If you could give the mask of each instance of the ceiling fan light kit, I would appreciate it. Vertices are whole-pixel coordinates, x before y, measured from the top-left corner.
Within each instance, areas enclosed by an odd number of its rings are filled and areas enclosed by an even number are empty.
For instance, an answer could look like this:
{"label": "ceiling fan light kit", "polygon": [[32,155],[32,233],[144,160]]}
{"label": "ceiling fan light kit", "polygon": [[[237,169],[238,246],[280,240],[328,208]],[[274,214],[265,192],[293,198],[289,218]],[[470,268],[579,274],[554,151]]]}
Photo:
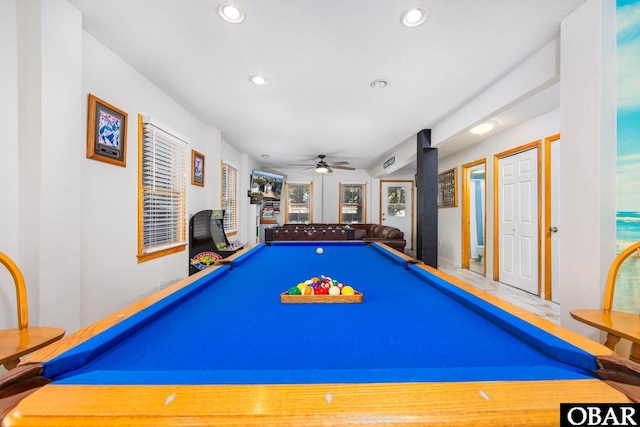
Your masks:
{"label": "ceiling fan light kit", "polygon": [[286,166],[307,166],[302,170],[314,169],[316,173],[325,174],[333,172],[333,169],[354,170],[356,169],[347,165],[350,163],[346,161],[328,162],[324,160],[326,156],[324,155],[320,155],[315,158],[309,160],[313,164],[290,164]]}

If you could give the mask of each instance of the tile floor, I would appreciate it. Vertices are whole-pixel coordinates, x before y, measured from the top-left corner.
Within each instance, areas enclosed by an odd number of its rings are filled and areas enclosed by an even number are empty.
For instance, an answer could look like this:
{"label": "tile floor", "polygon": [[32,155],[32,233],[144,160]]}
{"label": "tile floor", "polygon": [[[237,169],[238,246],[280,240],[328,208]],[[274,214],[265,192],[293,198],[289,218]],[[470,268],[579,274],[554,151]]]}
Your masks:
{"label": "tile floor", "polygon": [[[464,282],[526,310],[537,315],[553,322],[559,325],[560,309],[558,304],[542,299],[537,296],[502,283],[491,280],[475,272],[455,266],[453,263],[441,262],[438,266],[439,270]],[[416,255],[408,251],[404,252],[411,256]]]}

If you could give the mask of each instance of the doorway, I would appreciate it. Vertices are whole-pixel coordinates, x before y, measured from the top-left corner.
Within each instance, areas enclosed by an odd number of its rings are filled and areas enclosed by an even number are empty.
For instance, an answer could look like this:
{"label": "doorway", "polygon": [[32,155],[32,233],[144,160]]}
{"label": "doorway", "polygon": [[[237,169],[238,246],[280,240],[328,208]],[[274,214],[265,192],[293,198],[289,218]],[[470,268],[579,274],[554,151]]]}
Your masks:
{"label": "doorway", "polygon": [[380,223],[400,229],[404,234],[407,245],[407,249],[413,250],[413,211],[414,185],[413,181],[407,180],[405,181],[380,181],[381,188],[380,207]]}
{"label": "doorway", "polygon": [[486,275],[485,246],[486,234],[486,158],[474,162],[462,165],[462,240],[462,268],[471,270],[484,276]]}
{"label": "doorway", "polygon": [[536,295],[540,295],[540,249],[541,239],[539,231],[541,227],[540,202],[540,164],[540,140],[496,155],[494,157],[494,279]]}

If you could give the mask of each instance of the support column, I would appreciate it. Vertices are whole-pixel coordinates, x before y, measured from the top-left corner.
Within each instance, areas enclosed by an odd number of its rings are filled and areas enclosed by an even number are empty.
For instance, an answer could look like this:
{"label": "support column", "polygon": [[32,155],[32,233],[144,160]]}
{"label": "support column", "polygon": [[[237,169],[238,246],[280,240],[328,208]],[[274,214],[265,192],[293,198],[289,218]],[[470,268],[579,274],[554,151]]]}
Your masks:
{"label": "support column", "polygon": [[437,195],[438,164],[437,149],[431,147],[431,129],[420,131],[417,136],[417,169],[416,182],[417,190],[416,229],[417,233],[416,244],[416,257],[433,268],[437,268],[438,252],[438,218]]}

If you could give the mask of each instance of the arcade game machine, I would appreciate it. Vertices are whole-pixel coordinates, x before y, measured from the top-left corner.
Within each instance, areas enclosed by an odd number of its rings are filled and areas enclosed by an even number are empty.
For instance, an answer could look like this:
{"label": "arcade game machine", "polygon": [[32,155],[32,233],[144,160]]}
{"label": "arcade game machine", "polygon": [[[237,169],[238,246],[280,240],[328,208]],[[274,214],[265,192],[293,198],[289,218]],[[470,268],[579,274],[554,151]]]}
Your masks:
{"label": "arcade game machine", "polygon": [[189,249],[189,275],[192,275],[212,265],[216,262],[233,254],[243,247],[237,244],[230,244],[224,231],[223,223],[224,211],[220,210],[204,210],[197,213],[190,219],[189,230],[190,234]]}

